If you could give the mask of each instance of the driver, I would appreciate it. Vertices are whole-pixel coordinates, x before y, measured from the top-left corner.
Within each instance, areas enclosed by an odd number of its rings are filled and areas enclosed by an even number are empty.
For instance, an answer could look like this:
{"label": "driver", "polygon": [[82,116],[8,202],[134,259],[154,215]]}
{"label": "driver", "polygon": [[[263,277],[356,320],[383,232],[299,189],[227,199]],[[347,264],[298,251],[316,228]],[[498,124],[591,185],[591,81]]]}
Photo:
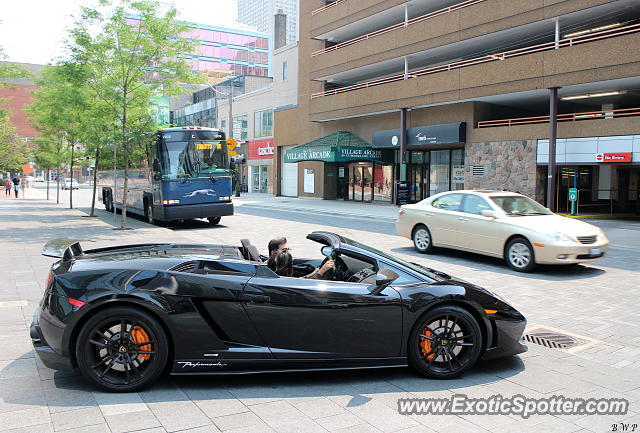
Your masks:
{"label": "driver", "polygon": [[[275,254],[279,252],[286,252],[290,254],[291,250],[288,246],[286,237],[281,237],[279,238],[275,238],[269,241],[268,245],[269,255],[270,259]],[[317,268],[309,274],[303,277],[309,279],[322,279],[325,273],[330,269],[334,269],[335,265],[334,260],[327,260],[322,267]]]}

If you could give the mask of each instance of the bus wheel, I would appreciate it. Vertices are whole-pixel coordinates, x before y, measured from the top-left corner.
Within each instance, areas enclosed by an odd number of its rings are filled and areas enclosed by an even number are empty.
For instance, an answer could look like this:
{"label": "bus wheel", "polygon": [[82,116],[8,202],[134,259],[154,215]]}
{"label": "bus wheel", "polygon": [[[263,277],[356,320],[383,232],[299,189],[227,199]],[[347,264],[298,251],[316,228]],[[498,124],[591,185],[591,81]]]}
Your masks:
{"label": "bus wheel", "polygon": [[217,217],[209,217],[207,218],[208,220],[211,225],[216,225],[220,223],[221,217],[219,216],[215,216]]}
{"label": "bus wheel", "polygon": [[145,204],[146,202],[145,209],[145,217],[148,223],[154,225],[155,221],[153,213],[153,205],[151,201],[146,199]]}

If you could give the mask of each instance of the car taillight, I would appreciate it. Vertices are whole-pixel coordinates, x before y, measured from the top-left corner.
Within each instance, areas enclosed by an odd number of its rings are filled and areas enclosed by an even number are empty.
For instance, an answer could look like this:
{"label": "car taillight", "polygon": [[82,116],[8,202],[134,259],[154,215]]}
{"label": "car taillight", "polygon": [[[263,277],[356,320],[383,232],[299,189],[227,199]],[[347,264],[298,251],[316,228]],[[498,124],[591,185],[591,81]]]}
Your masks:
{"label": "car taillight", "polygon": [[402,210],[400,210],[398,215],[400,216],[404,214],[405,212]]}
{"label": "car taillight", "polygon": [[70,304],[76,307],[81,307],[85,305],[87,303],[76,299],[70,298],[67,299],[69,303]]}
{"label": "car taillight", "polygon": [[45,292],[49,289],[52,283],[53,279],[53,273],[50,271],[48,275],[47,280],[45,287]]}

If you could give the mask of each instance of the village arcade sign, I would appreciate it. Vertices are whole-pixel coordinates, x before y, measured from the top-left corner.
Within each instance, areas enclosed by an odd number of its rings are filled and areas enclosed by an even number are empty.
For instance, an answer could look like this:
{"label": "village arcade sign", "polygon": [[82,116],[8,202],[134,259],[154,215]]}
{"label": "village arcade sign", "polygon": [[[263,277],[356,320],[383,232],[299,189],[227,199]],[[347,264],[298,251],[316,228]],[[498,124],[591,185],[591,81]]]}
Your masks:
{"label": "village arcade sign", "polygon": [[377,149],[372,149],[371,147],[353,146],[316,146],[307,148],[295,148],[287,150],[284,155],[284,163],[293,163],[303,161],[319,161],[332,163],[337,162],[366,161],[378,161],[382,160],[382,151]]}

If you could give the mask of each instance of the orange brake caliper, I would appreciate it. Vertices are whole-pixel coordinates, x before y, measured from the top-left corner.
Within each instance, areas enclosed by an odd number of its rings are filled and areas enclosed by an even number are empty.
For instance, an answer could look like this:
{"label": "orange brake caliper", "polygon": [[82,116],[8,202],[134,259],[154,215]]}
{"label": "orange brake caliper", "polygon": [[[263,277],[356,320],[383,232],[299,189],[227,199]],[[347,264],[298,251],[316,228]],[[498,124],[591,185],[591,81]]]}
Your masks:
{"label": "orange brake caliper", "polygon": [[[420,347],[423,354],[424,355],[426,355],[431,352],[432,348],[431,341],[423,337],[421,337]],[[422,329],[422,334],[426,336],[432,337],[433,334],[426,328]],[[426,359],[430,361],[435,357],[435,353],[430,354]]]}
{"label": "orange brake caliper", "polygon": [[[149,341],[149,337],[147,333],[139,326],[134,326],[131,331],[131,335],[133,339],[136,344],[144,343]],[[137,350],[144,351],[151,351],[151,345],[149,344],[142,346]],[[144,354],[139,354],[138,356],[140,359],[147,360],[150,358],[150,354],[146,353]]]}

